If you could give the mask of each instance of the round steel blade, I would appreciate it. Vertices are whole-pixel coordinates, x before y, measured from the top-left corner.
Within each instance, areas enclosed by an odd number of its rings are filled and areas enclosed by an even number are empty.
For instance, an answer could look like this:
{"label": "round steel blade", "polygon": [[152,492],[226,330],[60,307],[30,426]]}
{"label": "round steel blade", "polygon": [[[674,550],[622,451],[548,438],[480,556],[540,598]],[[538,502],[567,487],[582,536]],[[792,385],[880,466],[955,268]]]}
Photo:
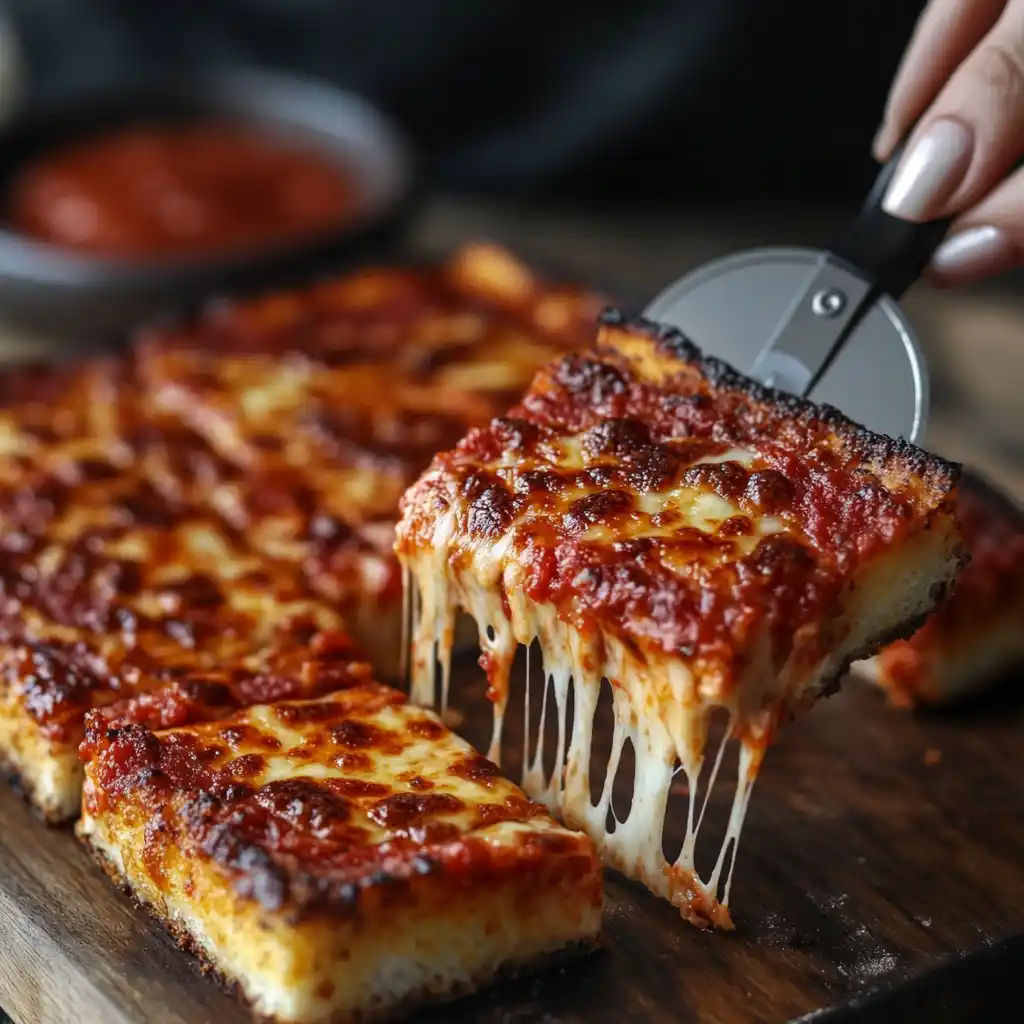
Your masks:
{"label": "round steel blade", "polygon": [[[799,394],[811,374],[788,355],[773,362],[762,357],[766,346],[793,313],[794,301],[804,293],[819,271],[824,254],[817,249],[769,248],[745,252],[708,264],[666,288],[645,310],[647,318],[676,327],[708,354],[719,357],[745,373],[765,379],[767,367],[771,365],[773,385]],[[925,429],[929,398],[927,369],[915,333],[896,302],[883,294],[864,309],[844,344],[805,395],[814,402],[834,405],[856,422],[877,432],[918,442]]]}

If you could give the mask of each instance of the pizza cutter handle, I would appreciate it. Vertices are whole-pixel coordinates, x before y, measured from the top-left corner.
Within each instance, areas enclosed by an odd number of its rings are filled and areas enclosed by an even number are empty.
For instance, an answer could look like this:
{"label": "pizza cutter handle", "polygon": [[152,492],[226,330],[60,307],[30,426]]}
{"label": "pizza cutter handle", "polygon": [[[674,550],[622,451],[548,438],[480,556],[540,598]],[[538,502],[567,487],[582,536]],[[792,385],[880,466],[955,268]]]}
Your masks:
{"label": "pizza cutter handle", "polygon": [[918,278],[948,231],[953,218],[949,217],[923,223],[906,221],[886,213],[882,208],[882,202],[904,150],[901,143],[881,170],[858,215],[836,242],[829,248],[830,252],[868,278],[878,289],[898,299]]}

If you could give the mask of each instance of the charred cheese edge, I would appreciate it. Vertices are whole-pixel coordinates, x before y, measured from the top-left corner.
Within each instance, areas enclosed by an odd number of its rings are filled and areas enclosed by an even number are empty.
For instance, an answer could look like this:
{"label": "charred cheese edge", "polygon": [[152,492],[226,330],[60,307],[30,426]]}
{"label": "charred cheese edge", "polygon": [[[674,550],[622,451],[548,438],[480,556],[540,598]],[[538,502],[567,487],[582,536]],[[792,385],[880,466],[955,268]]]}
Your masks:
{"label": "charred cheese edge", "polygon": [[512,974],[595,944],[603,906],[601,868],[590,839],[562,828],[429,711],[407,704],[400,692],[369,682],[323,699],[254,706],[221,721],[160,731],[93,718],[82,754],[87,761],[83,816],[77,830],[109,872],[209,966],[238,987],[255,1012],[274,1020],[302,1024],[371,1018],[468,993],[499,975]]}
{"label": "charred cheese edge", "polygon": [[894,642],[870,659],[853,666],[856,673],[883,687],[892,703],[900,707],[945,706],[979,693],[1024,662],[1024,512],[1006,495],[976,473],[964,471],[958,490],[957,515],[970,557],[952,595],[912,637]]}
{"label": "charred cheese edge", "polygon": [[[595,351],[565,357],[542,370],[519,405],[442,455],[404,497],[396,550],[411,580],[412,694],[417,703],[434,704],[436,663],[441,664],[440,704],[445,705],[455,615],[464,609],[476,620],[495,713],[491,758],[499,756],[510,666],[517,647],[539,641],[546,675],[553,680],[559,731],[554,774],[546,778],[539,753],[524,773],[524,789],[593,837],[604,860],[670,900],[695,924],[732,927],[727,908],[733,864],[752,784],[775,728],[835,685],[852,660],[919,625],[950,585],[964,557],[952,511],[957,468],[908,444],[870,434],[834,412],[761,387],[700,352],[678,333],[611,312],[604,319]],[[693,857],[702,808],[691,805],[683,850],[671,865],[662,854],[663,820],[674,771],[682,771],[694,793],[705,756],[711,712],[724,707],[740,747],[739,781],[720,855],[708,879],[699,879]],[[594,715],[602,679],[612,682],[616,728],[604,792],[594,805],[589,780]],[[627,738],[636,754],[632,809],[611,833],[606,826],[613,779]],[[570,679],[574,698],[572,734],[565,729]]]}

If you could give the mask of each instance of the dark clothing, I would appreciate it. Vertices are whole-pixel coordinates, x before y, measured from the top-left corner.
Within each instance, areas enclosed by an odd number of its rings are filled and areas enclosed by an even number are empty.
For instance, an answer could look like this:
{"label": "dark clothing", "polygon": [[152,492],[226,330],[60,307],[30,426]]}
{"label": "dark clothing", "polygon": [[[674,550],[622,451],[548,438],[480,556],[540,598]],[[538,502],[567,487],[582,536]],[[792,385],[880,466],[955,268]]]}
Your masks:
{"label": "dark clothing", "polygon": [[163,68],[245,61],[312,74],[364,92],[399,119],[421,150],[436,185],[485,192],[692,200],[696,197],[847,198],[865,187],[874,172],[868,149],[891,78],[921,6],[920,0],[861,0],[854,4],[821,0],[303,0],[14,0],[8,4],[26,52],[36,95]]}

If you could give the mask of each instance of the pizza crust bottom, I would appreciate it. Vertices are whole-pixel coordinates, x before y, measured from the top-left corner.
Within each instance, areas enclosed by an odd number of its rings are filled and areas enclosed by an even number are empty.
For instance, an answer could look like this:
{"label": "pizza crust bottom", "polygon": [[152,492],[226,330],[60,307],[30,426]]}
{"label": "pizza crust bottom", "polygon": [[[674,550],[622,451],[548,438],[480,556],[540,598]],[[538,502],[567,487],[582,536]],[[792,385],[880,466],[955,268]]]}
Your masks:
{"label": "pizza crust bottom", "polygon": [[35,720],[4,686],[0,683],[0,763],[47,823],[56,825],[77,817],[80,811],[84,769],[78,758],[74,745],[57,743],[46,737]]}
{"label": "pizza crust bottom", "polygon": [[422,888],[375,919],[321,916],[295,921],[236,895],[217,866],[204,857],[172,852],[173,862],[164,866],[165,885],[156,885],[144,866],[145,822],[143,815],[93,817],[87,809],[76,830],[107,872],[213,972],[241,995],[259,1017],[284,1024],[322,1024],[381,1019],[426,1003],[447,1001],[475,991],[496,979],[527,972],[597,946],[602,900],[585,887],[544,884],[520,876],[490,887],[441,888],[424,878]]}

